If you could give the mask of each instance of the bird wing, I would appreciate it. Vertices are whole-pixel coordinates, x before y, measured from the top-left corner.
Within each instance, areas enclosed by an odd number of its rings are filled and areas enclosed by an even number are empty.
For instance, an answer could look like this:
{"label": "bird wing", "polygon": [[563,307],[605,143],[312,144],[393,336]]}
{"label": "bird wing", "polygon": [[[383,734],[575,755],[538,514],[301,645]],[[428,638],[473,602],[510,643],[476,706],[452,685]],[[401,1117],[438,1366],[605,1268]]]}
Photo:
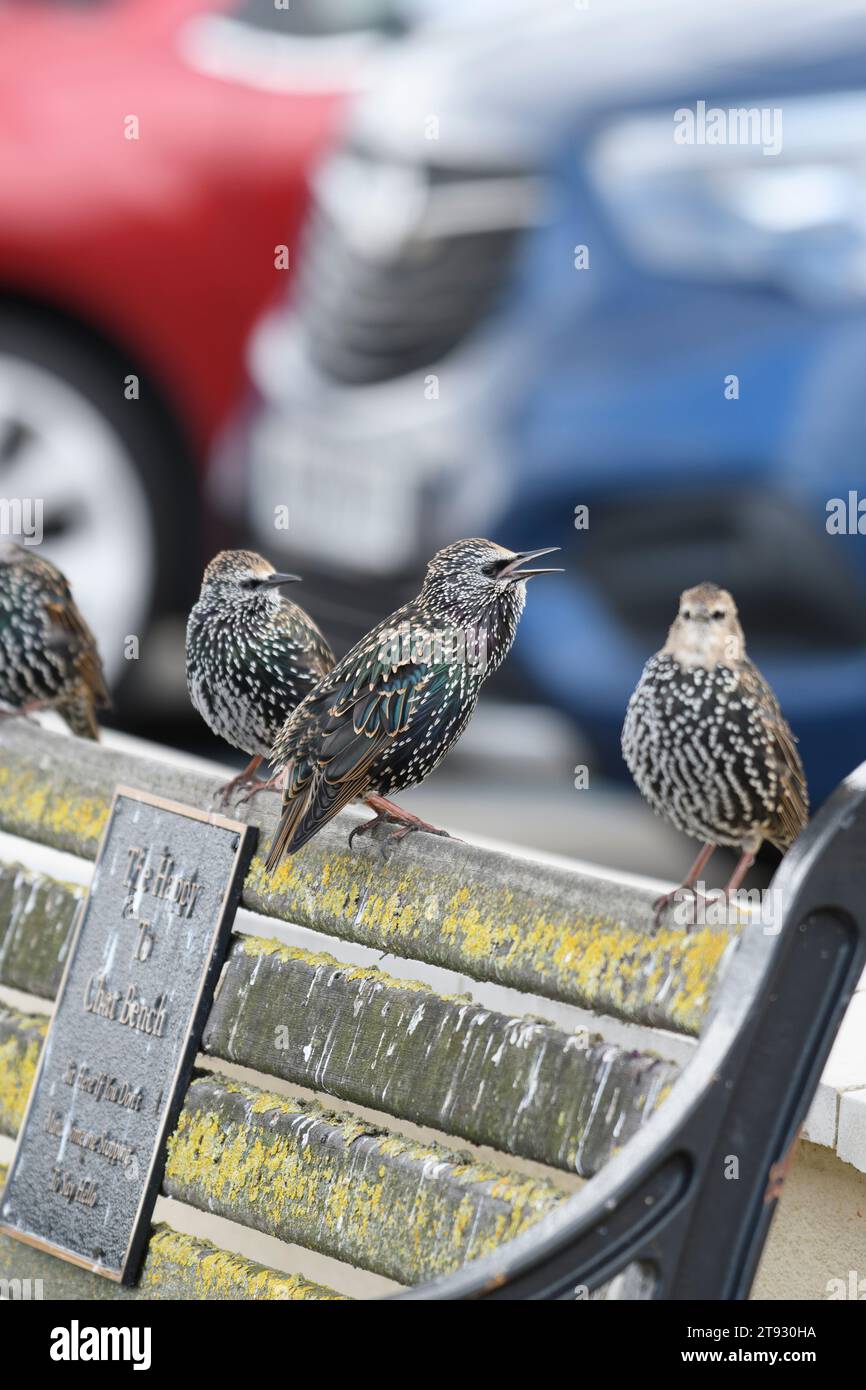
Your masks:
{"label": "bird wing", "polygon": [[[286,768],[282,816],[266,864],[271,872],[285,853],[297,850],[343,807],[372,788],[369,778],[371,766],[385,749],[408,729],[422,693],[434,694],[446,688],[449,665],[407,661],[393,666],[374,654],[339,678],[336,671],[325,683],[325,687],[311,693],[288,720],[274,746],[273,760]],[[349,660],[344,658],[340,668],[341,673]]]}
{"label": "bird wing", "polygon": [[780,783],[780,791],[772,829],[772,841],[782,850],[786,849],[803,829],[808,821],[809,805],[806,778],[797,748],[797,740],[786,720],[771,688],[756,668],[749,663],[743,673],[743,681],[755,696],[757,709],[761,711],[761,720],[769,738]]}
{"label": "bird wing", "polygon": [[333,669],[335,662],[333,651],[321,631],[308,614],[283,596],[281,607],[278,611],[280,623],[286,634],[287,644],[284,651],[271,651],[270,658],[285,666],[289,679],[296,678],[295,662],[297,650],[301,650],[305,665],[309,667],[311,673],[321,679]]}
{"label": "bird wing", "polygon": [[80,681],[96,706],[107,709],[110,705],[110,698],[106,687],[103,670],[94,635],[82,616],[67,589],[66,593],[61,593],[46,603],[45,608],[48,621],[48,644],[67,658],[76,672]]}

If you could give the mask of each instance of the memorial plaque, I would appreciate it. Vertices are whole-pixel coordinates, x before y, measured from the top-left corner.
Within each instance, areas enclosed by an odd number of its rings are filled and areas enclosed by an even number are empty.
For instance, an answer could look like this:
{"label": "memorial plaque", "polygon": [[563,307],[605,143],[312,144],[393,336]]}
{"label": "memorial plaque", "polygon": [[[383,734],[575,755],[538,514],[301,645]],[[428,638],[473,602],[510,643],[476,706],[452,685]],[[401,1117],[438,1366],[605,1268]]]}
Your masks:
{"label": "memorial plaque", "polygon": [[228,941],[232,920],[258,832],[252,827],[124,787],[118,787],[74,938],[0,1208],[0,1230],[112,1279],[128,1283],[136,1278],[164,1165],[164,1150],[182,1103]]}

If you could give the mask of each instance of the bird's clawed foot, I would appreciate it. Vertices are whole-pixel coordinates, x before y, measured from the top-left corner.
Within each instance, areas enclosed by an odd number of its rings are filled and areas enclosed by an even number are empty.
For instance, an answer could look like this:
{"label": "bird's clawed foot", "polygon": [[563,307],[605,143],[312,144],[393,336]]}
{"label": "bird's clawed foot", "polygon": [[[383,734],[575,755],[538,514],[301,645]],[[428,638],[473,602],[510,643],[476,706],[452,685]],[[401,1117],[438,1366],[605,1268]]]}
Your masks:
{"label": "bird's clawed foot", "polygon": [[[659,928],[662,916],[669,907],[678,901],[680,895],[689,894],[693,899],[696,909],[699,898],[706,901],[706,895],[700,893],[693,885],[683,884],[672,891],[657,898],[653,905],[653,922],[655,930]],[[686,923],[687,931],[693,923]]]}
{"label": "bird's clawed foot", "polygon": [[691,867],[687,876],[679,887],[666,894],[660,896],[653,904],[654,914],[653,918],[654,928],[659,929],[661,917],[668,907],[675,902],[680,893],[691,893],[693,897],[696,916],[698,899],[705,899],[705,895],[699,892],[695,886],[699,879],[701,874],[712,856],[716,847],[714,842],[708,841],[704,845]]}
{"label": "bird's clawed foot", "polygon": [[282,774],[278,774],[268,780],[251,779],[247,790],[238,799],[238,805],[248,802],[261,792],[281,792],[283,784]]}
{"label": "bird's clawed foot", "polygon": [[219,788],[215,796],[221,806],[226,807],[240,791],[249,791],[251,795],[254,790],[263,784],[253,775],[248,777],[243,774],[239,774]]}
{"label": "bird's clawed foot", "polygon": [[239,797],[237,804],[247,801],[261,791],[278,789],[280,782],[280,774],[268,780],[262,780],[256,776],[256,771],[264,760],[261,754],[253,757],[245,768],[221,787],[216,794],[221,806],[226,806],[240,790],[245,794]]}
{"label": "bird's clawed foot", "polygon": [[[371,819],[356,826],[349,832],[348,844],[351,849],[356,836],[370,834],[380,826],[388,824],[394,824],[395,818],[388,812],[379,812]],[[392,839],[396,837],[396,830],[387,838]]]}
{"label": "bird's clawed foot", "polygon": [[659,928],[662,915],[673,902],[680,889],[659,896],[653,903],[653,925],[655,929]]}
{"label": "bird's clawed foot", "polygon": [[47,706],[46,701],[34,700],[23,705],[17,709],[4,708],[0,710],[0,720],[11,719],[23,719],[30,723],[39,723],[32,717],[38,712],[45,710]]}
{"label": "bird's clawed foot", "polygon": [[421,830],[441,837],[453,838],[448,832],[429,823],[382,797],[372,794],[364,800],[377,813],[373,818],[353,828],[349,835],[350,848],[356,835],[370,833],[380,826],[389,824],[397,827],[386,837],[388,843],[400,841],[410,834]]}
{"label": "bird's clawed foot", "polygon": [[714,923],[736,925],[740,917],[740,910],[737,900],[737,893],[744,878],[754,861],[754,852],[749,848],[744,849],[731,878],[723,890],[708,895],[698,890],[696,885],[705,866],[715,849],[713,842],[707,842],[702,849],[683,884],[671,892],[663,895],[654,902],[654,927],[658,929],[662,914],[683,893],[692,894],[694,909],[691,923],[686,923],[686,931],[695,924],[699,902],[705,903],[705,920]]}

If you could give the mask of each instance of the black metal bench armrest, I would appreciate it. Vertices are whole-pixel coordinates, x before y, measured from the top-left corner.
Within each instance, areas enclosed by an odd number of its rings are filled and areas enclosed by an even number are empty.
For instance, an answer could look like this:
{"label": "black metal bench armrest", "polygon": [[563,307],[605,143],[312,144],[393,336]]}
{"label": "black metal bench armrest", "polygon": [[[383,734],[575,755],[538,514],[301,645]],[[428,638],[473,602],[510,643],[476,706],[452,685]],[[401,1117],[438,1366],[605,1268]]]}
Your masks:
{"label": "black metal bench armrest", "polygon": [[746,1299],[782,1186],[786,1158],[798,1135],[847,1006],[866,962],[866,763],[842,783],[788,853],[772,883],[783,903],[782,929],[770,935],[758,921],[748,926],[734,951],[699,1048],[657,1114],[582,1191],[521,1236],[451,1276],[397,1295],[409,1299],[573,1299],[597,1288],[636,1261],[653,1275],[652,1297],[663,1299]]}

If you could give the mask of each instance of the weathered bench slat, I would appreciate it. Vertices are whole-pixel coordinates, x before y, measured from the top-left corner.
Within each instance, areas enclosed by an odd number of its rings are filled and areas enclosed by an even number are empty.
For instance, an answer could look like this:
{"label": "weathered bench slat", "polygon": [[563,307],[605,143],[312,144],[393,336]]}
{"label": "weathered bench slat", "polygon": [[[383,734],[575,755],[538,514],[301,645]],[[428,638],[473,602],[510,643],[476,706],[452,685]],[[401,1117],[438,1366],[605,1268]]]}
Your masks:
{"label": "weathered bench slat", "polygon": [[664,1096],[679,1068],[649,1054],[633,1053],[584,1035],[571,1035],[541,1020],[510,1017],[464,1000],[445,998],[414,982],[394,979],[380,970],[350,967],[325,954],[318,955],[255,937],[236,937],[204,1036],[204,1050],[215,1056],[467,1139],[586,1176],[593,1174],[640,1126]]}
{"label": "weathered bench slat", "polygon": [[[284,1274],[218,1247],[204,1239],[177,1232],[167,1224],[159,1223],[152,1230],[139,1282],[133,1287],[124,1287],[0,1234],[0,1294],[8,1298],[41,1297],[47,1301],[66,1300],[183,1300],[212,1301],[222,1300],[343,1301],[345,1296],[299,1276]],[[0,1165],[0,1191],[6,1171]]]}
{"label": "weathered bench slat", "polygon": [[34,1078],[39,1055],[49,1022],[45,1016],[29,1015],[11,1007],[0,1004],[0,1134],[15,1138],[21,1124]]}
{"label": "weathered bench slat", "polygon": [[[540,1021],[509,1017],[466,1001],[444,998],[416,982],[393,979],[381,970],[347,967],[333,958],[258,938],[236,936],[204,1036],[203,1049],[211,1055],[483,1144],[590,1177],[639,1128],[669,1087],[679,1069],[655,1057],[568,1033]],[[53,959],[39,945],[43,934],[56,944],[58,916],[71,925],[75,894],[66,903],[60,890],[18,868],[0,868],[0,898],[15,904],[8,951],[0,953],[0,981],[34,993],[55,992]]]}
{"label": "weathered bench slat", "polygon": [[198,1076],[190,1087],[176,1131],[169,1142],[164,1187],[165,1194],[408,1285],[454,1269],[524,1230],[564,1199],[565,1194],[544,1181],[506,1172],[437,1146],[421,1144],[384,1131],[349,1114],[330,1113],[315,1103],[294,1100],[212,1074]]}
{"label": "weathered bench slat", "polygon": [[[384,855],[372,840],[353,853],[347,847],[348,830],[366,815],[349,808],[271,876],[265,874],[261,854],[255,858],[241,899],[246,907],[335,936],[604,1013],[688,1033],[698,1032],[732,933],[725,929],[703,928],[687,932],[672,923],[653,928],[650,893],[563,868],[516,859],[462,842],[421,835],[410,837]],[[79,742],[70,761],[68,740],[11,719],[0,729],[0,828],[93,859],[115,785],[122,781],[198,806],[212,804],[219,778]],[[276,798],[262,795],[236,813],[261,827],[262,849],[268,846],[277,817]]]}
{"label": "weathered bench slat", "polygon": [[30,871],[18,864],[0,864],[0,984],[45,998],[54,998],[59,987],[78,908],[84,896],[84,889]]}

